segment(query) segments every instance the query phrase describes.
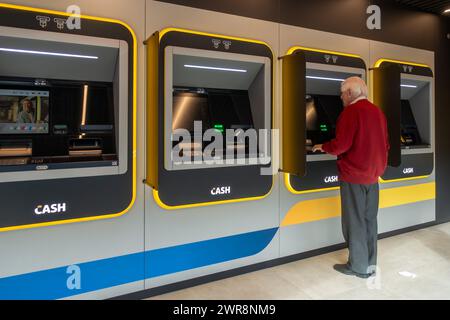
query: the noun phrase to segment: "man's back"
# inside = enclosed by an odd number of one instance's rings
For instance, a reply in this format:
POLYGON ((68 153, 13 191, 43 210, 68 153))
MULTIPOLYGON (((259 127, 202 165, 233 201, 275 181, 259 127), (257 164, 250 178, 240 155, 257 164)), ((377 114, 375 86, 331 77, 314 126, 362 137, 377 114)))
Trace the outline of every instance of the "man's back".
POLYGON ((389 147, 386 119, 382 111, 365 98, 347 106, 341 114, 338 120, 336 134, 336 139, 328 143, 323 146, 324 151, 338 156, 338 166, 341 180, 346 182, 360 184, 372 184, 377 182, 379 177, 384 173, 387 163, 387 155, 389 147))

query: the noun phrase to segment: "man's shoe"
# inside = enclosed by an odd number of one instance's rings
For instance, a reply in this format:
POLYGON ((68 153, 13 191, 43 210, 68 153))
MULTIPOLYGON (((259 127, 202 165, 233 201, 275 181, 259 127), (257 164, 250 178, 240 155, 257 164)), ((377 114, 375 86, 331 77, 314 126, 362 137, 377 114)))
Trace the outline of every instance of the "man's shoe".
POLYGON ((335 270, 343 274, 348 275, 355 276, 361 278, 366 279, 372 276, 374 274, 362 274, 355 272, 349 268, 347 264, 337 264, 333 266, 334 270, 335 270))

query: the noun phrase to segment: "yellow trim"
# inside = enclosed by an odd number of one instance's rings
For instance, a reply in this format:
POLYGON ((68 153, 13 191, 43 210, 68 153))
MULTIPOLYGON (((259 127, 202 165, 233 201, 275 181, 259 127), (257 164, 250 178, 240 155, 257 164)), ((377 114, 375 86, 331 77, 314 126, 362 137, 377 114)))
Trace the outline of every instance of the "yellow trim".
POLYGON ((330 191, 339 190, 339 187, 322 188, 309 190, 303 191, 298 191, 293 188, 290 182, 290 174, 288 173, 284 173, 284 179, 286 188, 287 188, 291 193, 299 195, 302 194, 306 194, 319 192, 330 191))
MULTIPOLYGON (((266 46, 270 51, 272 55, 272 93, 271 91, 272 101, 271 113, 272 121, 272 127, 274 127, 275 113, 274 115, 275 99, 274 95, 275 85, 275 64, 274 62, 275 56, 271 47, 265 42, 258 40, 249 39, 218 34, 203 32, 180 28, 166 28, 160 31, 159 36, 159 41, 167 33, 173 31, 177 32, 194 34, 198 35, 212 37, 210 36, 240 41, 260 44, 266 46)), ((201 207, 223 204, 235 203, 239 202, 260 200, 265 198, 270 195, 273 189, 274 185, 274 176, 272 176, 272 184, 269 192, 262 196, 236 199, 219 201, 205 202, 195 204, 191 204, 175 206, 169 206, 163 203, 159 196, 159 192, 153 188, 153 195, 156 203, 162 208, 168 210, 174 210, 190 208, 201 207)), ((273 156, 273 141, 272 143, 272 154, 273 156)))
MULTIPOLYGON (((300 202, 294 205, 287 213, 281 224, 282 227, 333 218, 340 216, 341 212, 340 196, 309 200, 300 202)), ((436 184, 433 182, 415 185, 395 188, 384 189, 380 190, 380 209, 394 207, 402 205, 436 199, 436 184)))
POLYGON ((389 180, 385 180, 380 177, 379 181, 384 184, 394 182, 409 181, 414 180, 425 179, 431 176, 429 176, 429 175, 427 176, 421 176, 406 178, 395 179, 389 180))
POLYGON ((137 96, 137 39, 133 30, 129 25, 122 21, 114 19, 97 17, 85 15, 73 15, 69 13, 23 6, 0 3, 0 7, 25 11, 28 11, 58 15, 69 16, 73 16, 85 19, 119 24, 127 28, 133 39, 133 116, 133 126, 132 167, 132 198, 130 203, 126 209, 118 213, 105 215, 74 219, 49 222, 2 228, 0 228, 0 232, 27 229, 41 227, 52 226, 64 224, 83 222, 90 221, 115 218, 122 216, 130 210, 134 204, 136 199, 136 140, 136 118, 137 96))
POLYGON ((404 64, 416 66, 428 68, 431 70, 431 67, 425 64, 421 64, 413 62, 410 62, 398 60, 389 59, 381 58, 375 63, 374 67, 377 68, 384 62, 390 62, 398 64, 404 64))
POLYGON ((291 55, 292 54, 297 50, 302 50, 315 52, 331 54, 336 54, 338 55, 352 57, 362 59, 362 57, 358 55, 354 54, 351 54, 340 52, 328 50, 318 49, 306 47, 298 46, 293 46, 287 51, 287 55, 291 55))

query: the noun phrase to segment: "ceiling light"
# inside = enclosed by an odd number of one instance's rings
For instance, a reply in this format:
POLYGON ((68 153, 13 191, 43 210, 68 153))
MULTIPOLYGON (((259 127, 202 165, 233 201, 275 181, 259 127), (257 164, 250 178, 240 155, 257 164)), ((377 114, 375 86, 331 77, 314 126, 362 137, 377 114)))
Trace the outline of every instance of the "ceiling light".
POLYGON ((334 81, 342 82, 346 80, 345 79, 331 78, 324 77, 310 76, 306 76, 306 78, 311 79, 323 80, 334 81))
POLYGON ((417 86, 415 85, 411 85, 401 84, 401 87, 412 88, 417 88, 417 86))
POLYGON ((205 69, 210 70, 227 71, 233 72, 237 72, 246 73, 247 71, 248 70, 240 69, 225 68, 217 67, 204 66, 196 65, 184 65, 184 67, 189 68, 205 69))
POLYGON ((444 13, 449 13, 450 12, 450 8, 448 9, 447 9, 442 13, 446 14, 444 13))
POLYGON ((8 48, 0 48, 0 51, 6 52, 23 53, 27 54, 46 55, 53 56, 68 57, 75 58, 94 59, 98 59, 98 57, 96 56, 81 55, 73 54, 62 53, 52 52, 39 51, 27 50, 8 48))

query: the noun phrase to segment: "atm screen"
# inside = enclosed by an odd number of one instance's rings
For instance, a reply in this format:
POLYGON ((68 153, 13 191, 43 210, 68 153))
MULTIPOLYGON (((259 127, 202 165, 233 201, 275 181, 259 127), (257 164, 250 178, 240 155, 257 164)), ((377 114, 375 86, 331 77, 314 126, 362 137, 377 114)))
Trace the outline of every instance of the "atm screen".
POLYGON ((224 129, 245 129, 253 128, 253 121, 251 111, 249 96, 247 91, 233 90, 234 91, 218 90, 208 90, 211 119, 213 126, 220 126, 224 129))
POLYGON ((343 109, 342 101, 339 96, 315 95, 309 95, 306 99, 306 121, 307 139, 311 141, 312 144, 318 144, 326 142, 334 138, 337 120, 343 109))
POLYGON ((194 132, 194 121, 201 121, 203 130, 210 128, 210 119, 208 107, 208 98, 206 94, 204 94, 174 90, 173 97, 173 113, 172 130, 181 129, 186 129, 191 132, 194 132))
POLYGON ((318 113, 314 98, 310 96, 307 96, 306 103, 306 130, 308 131, 312 131, 319 130, 318 113))
POLYGON ((34 79, 22 78, 0 80, 4 86, 0 90, 0 155, 0 166, 7 166, 15 162, 11 158, 21 156, 19 164, 49 164, 94 161, 117 161, 115 126, 115 109, 113 83, 58 80, 45 80, 45 84, 33 87, 34 79), (22 156, 27 149, 26 159, 22 156), (8 157, 8 161, 4 161, 4 157, 8 157))
POLYGON ((321 96, 317 96, 321 105, 325 112, 329 121, 330 121, 332 127, 335 129, 337 122, 337 120, 339 116, 343 110, 343 106, 341 98, 339 96, 319 95, 321 96))
POLYGON ((7 134, 11 135, 20 134, 45 134, 49 132, 49 91, 14 89, 0 89, 0 134, 7 134))
POLYGON ((403 145, 418 145, 422 143, 415 118, 411 108, 410 102, 407 100, 401 100, 401 120, 402 142, 403 145))
POLYGON ((194 90, 180 89, 175 89, 173 95, 173 112, 172 129, 186 129, 193 133, 194 129, 194 121, 201 121, 203 131, 213 128, 218 130, 224 133, 226 129, 245 129, 253 128, 253 121, 248 93, 247 91, 237 90, 203 89, 199 93, 194 90))

